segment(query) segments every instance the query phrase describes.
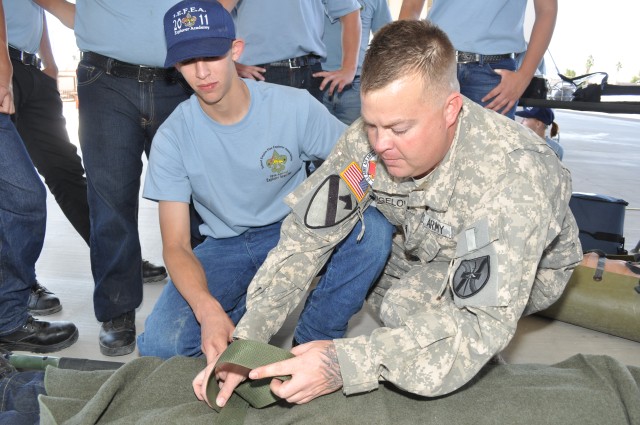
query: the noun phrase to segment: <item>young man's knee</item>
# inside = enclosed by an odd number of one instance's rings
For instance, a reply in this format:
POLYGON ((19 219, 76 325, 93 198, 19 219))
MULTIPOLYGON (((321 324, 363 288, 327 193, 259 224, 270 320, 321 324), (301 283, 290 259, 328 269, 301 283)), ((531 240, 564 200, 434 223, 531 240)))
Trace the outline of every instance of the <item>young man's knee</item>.
POLYGON ((369 207, 364 214, 364 223, 365 229, 363 238, 367 243, 368 249, 371 253, 376 255, 385 260, 390 252, 391 248, 392 239, 394 231, 394 226, 389 222, 387 218, 374 207, 369 207))

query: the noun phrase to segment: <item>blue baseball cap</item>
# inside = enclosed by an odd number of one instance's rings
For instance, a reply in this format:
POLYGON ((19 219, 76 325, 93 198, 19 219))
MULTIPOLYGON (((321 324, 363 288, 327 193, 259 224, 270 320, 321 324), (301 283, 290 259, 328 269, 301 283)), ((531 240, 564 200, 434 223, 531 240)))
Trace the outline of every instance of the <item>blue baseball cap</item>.
POLYGON ((180 2, 171 8, 164 16, 164 26, 167 49, 167 54, 165 62, 165 67, 173 66, 177 63, 196 58, 223 56, 228 52, 235 37, 235 27, 230 13, 218 2, 214 0, 188 0, 180 2))
POLYGON ((525 118, 533 118, 538 120, 542 122, 547 126, 552 124, 554 120, 554 115, 553 111, 549 108, 533 107, 526 107, 520 111, 516 111, 515 115, 525 118))

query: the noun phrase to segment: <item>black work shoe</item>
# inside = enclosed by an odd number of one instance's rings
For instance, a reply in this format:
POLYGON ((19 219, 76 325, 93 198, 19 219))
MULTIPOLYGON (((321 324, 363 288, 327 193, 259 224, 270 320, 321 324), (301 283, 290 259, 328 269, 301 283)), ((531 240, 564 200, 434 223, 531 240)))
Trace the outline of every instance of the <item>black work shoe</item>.
POLYGON ((99 340, 100 350, 103 355, 110 356, 119 356, 128 354, 134 351, 136 342, 135 311, 130 311, 119 316, 109 321, 103 323, 99 335, 99 340))
POLYGON ((36 315, 49 315, 60 311, 62 308, 60 301, 54 294, 36 281, 34 285, 32 286, 28 301, 28 313, 36 315))
POLYGON ((166 278, 167 276, 166 268, 163 266, 158 266, 153 264, 146 260, 142 260, 142 268, 143 282, 148 283, 160 281, 166 278))
POLYGON ((41 321, 29 316, 26 323, 11 334, 0 336, 0 347, 6 350, 15 351, 28 351, 38 353, 48 353, 58 351, 68 347, 77 341, 78 337, 78 331, 76 327, 73 323, 65 321, 51 321, 53 322, 41 321))

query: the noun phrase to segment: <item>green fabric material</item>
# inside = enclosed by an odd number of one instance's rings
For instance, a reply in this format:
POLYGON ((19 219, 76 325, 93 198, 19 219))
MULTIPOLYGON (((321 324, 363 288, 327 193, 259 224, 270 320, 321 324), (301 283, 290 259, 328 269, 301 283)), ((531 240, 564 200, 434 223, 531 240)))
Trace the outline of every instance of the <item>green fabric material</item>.
MULTIPOLYGON (((447 396, 427 399, 407 394, 385 385, 370 393, 347 397, 338 392, 317 399, 305 405, 292 406, 283 402, 261 409, 248 408, 245 424, 389 424, 564 424, 627 424, 640 425, 640 368, 625 366, 609 356, 578 355, 552 366, 532 364, 487 366, 467 386, 447 396)), ((149 357, 134 360, 114 372, 82 372, 52 368, 47 368, 45 384, 49 396, 40 396, 42 424, 209 424, 228 424, 223 414, 218 413, 196 399, 191 387, 192 378, 204 367, 204 360, 178 357, 163 362, 149 357)))
POLYGON ((583 266, 577 266, 574 270, 563 294, 550 308, 537 313, 540 315, 602 332, 640 342, 640 294, 634 289, 639 283, 638 278, 631 276, 612 273, 605 271, 600 281, 595 281, 593 277, 595 269, 583 266))
MULTIPOLYGON (((251 369, 295 357, 289 352, 271 345, 255 341, 245 340, 237 340, 230 344, 217 361, 216 367, 223 364, 227 363, 239 365, 251 369)), ((236 388, 235 393, 240 396, 249 403, 252 407, 259 408, 265 407, 278 401, 278 398, 270 391, 269 386, 271 379, 265 379, 261 380, 247 380, 236 388)), ((215 375, 212 374, 207 387, 207 398, 212 402, 215 400, 219 392, 218 384, 215 381, 215 375)), ((290 379, 290 376, 286 377, 279 377, 279 379, 284 380, 290 379)))

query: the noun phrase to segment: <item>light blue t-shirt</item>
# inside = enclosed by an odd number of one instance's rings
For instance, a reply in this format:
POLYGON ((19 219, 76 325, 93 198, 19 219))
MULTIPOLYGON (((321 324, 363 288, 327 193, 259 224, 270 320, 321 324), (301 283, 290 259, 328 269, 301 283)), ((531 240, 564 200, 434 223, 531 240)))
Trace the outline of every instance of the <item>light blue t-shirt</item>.
POLYGON ((268 4, 263 0, 240 0, 233 12, 237 38, 245 40, 245 48, 238 62, 247 65, 257 65, 312 54, 322 57, 326 57, 326 49, 323 40, 325 4, 332 18, 338 18, 358 9, 359 5, 356 0, 268 0, 268 4))
POLYGON ((166 52, 166 46, 163 23, 164 15, 178 0, 76 0, 75 32, 78 48, 82 51, 90 51, 122 61, 134 64, 156 67, 164 67, 166 52))
POLYGON ((249 89, 251 100, 249 111, 241 121, 232 125, 219 125, 203 111, 195 95, 179 105, 160 127, 153 141, 143 193, 144 198, 159 201, 163 200, 189 203, 192 196, 195 208, 205 222, 200 227, 201 234, 218 238, 232 237, 241 234, 249 228, 268 225, 283 219, 291 211, 282 199, 306 178, 304 161, 326 158, 346 127, 328 112, 326 108, 305 90, 250 80, 243 80, 249 89))
POLYGON ((456 50, 482 54, 497 54, 518 53, 526 50, 523 26, 527 0, 488 0, 484 1, 470 0, 434 0, 433 4, 429 10, 427 18, 446 32, 456 50))
POLYGON ((31 0, 2 0, 3 7, 5 15, 5 21, 7 29, 7 39, 9 44, 15 48, 25 52, 34 54, 38 52, 43 31, 43 18, 44 14, 43 9, 31 0))
MULTIPOLYGON (((361 67, 369 44, 370 36, 383 26, 393 20, 386 0, 358 0, 360 6, 360 14, 362 29, 360 47, 356 75, 360 75, 361 71, 361 67)), ((322 65, 323 70, 332 71, 340 69, 342 65, 342 30, 339 18, 332 18, 327 14, 325 14, 325 24, 323 41, 327 49, 327 55, 325 60, 322 65)))

